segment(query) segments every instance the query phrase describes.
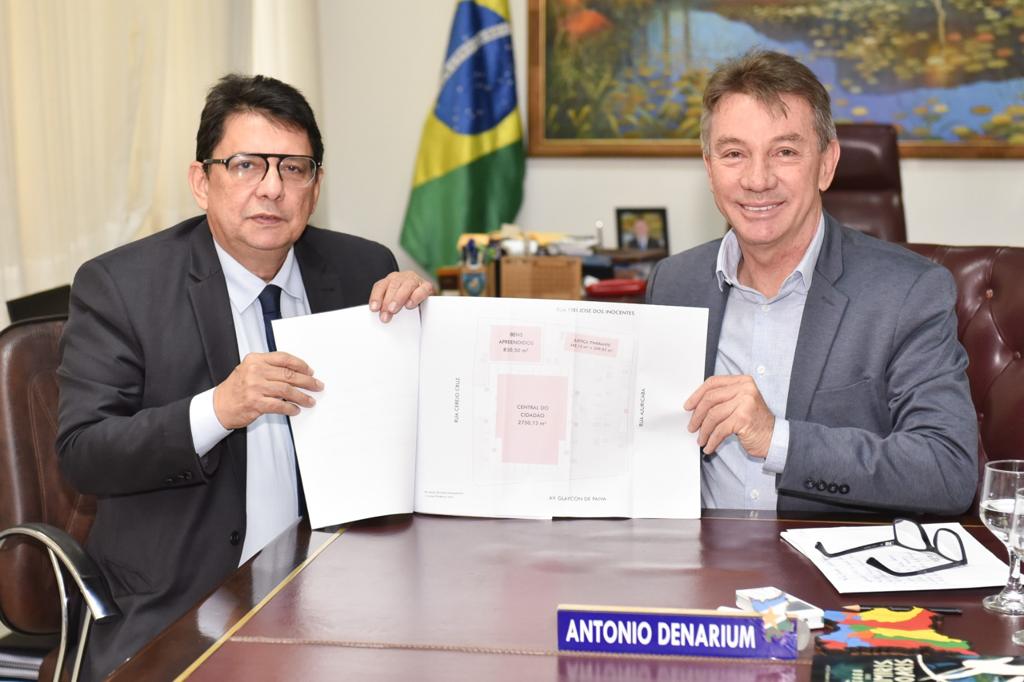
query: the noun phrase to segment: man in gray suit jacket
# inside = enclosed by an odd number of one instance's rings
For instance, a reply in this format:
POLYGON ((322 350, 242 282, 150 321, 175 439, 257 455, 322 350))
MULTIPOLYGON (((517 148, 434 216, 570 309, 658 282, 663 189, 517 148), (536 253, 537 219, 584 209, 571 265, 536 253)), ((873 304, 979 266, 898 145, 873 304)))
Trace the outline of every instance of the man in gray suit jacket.
POLYGON ((785 510, 889 510, 957 514, 969 508, 977 485, 977 428, 966 375, 967 355, 957 339, 956 292, 951 273, 916 254, 841 226, 822 210, 820 194, 831 182, 839 155, 827 92, 809 69, 788 56, 758 50, 720 66, 705 90, 701 137, 705 163, 716 204, 732 228, 725 237, 659 262, 648 282, 648 302, 710 308, 705 381, 683 404, 692 414, 689 426, 703 448, 702 501, 705 507, 761 508, 785 510))
POLYGON ((402 307, 416 307, 432 290, 414 273, 397 273, 395 259, 385 247, 363 239, 306 226, 320 192, 323 146, 312 110, 297 89, 272 78, 227 76, 210 91, 199 125, 196 160, 189 168, 189 181, 198 205, 207 213, 86 262, 76 275, 62 345, 58 447, 63 472, 80 491, 98 496, 97 516, 86 545, 108 581, 124 617, 95 627, 87 649, 84 679, 97 679, 111 670, 218 585, 232 571, 301 517, 301 491, 287 419, 315 402, 308 393, 345 387, 324 387, 304 360, 275 350, 267 319, 369 304, 385 322, 402 307))

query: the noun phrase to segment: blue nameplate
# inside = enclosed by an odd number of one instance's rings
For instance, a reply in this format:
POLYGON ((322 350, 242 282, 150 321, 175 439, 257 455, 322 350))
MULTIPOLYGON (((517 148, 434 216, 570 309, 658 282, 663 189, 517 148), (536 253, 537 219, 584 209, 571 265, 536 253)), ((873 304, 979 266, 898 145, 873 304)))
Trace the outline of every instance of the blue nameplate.
POLYGON ((754 613, 734 613, 704 610, 654 609, 581 605, 558 605, 558 650, 596 653, 755 658, 796 659, 798 653, 797 630, 794 620, 786 618, 773 623, 754 613))

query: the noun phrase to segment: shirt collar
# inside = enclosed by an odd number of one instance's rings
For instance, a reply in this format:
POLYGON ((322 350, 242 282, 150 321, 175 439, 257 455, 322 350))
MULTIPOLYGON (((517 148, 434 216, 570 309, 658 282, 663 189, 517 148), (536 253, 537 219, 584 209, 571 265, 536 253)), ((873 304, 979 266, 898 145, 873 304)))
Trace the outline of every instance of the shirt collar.
POLYGON ((243 312, 256 300, 267 284, 275 284, 293 299, 300 300, 304 299, 304 288, 302 284, 300 270, 296 265, 293 248, 289 249, 284 262, 272 280, 268 283, 248 270, 235 259, 214 240, 214 244, 225 278, 229 297, 233 308, 239 313, 243 312))
MULTIPOLYGON (((726 283, 732 286, 738 285, 738 269, 742 255, 734 230, 730 229, 722 240, 718 253, 716 267, 716 276, 720 290, 724 291, 726 283)), ((811 281, 824 236, 824 212, 822 212, 813 238, 800 261, 794 270, 787 278, 787 282, 793 279, 798 274, 805 291, 809 289, 811 281)))

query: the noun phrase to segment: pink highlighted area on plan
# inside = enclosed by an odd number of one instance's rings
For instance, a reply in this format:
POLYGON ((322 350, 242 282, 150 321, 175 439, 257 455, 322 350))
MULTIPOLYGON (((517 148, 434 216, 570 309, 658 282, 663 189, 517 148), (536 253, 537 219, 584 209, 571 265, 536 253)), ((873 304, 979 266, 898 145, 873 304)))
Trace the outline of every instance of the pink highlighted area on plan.
POLYGON ((578 333, 570 333, 565 335, 565 350, 571 352, 602 356, 613 358, 618 357, 619 343, 618 339, 602 337, 578 333))
POLYGON ((501 458, 504 463, 515 463, 557 465, 560 442, 565 439, 568 396, 568 378, 563 376, 546 376, 499 374, 497 378, 497 403, 496 436, 501 442, 501 458))
POLYGON ((504 362, 510 361, 527 362, 540 362, 541 356, 542 327, 532 326, 495 325, 491 327, 490 344, 490 360, 504 362))

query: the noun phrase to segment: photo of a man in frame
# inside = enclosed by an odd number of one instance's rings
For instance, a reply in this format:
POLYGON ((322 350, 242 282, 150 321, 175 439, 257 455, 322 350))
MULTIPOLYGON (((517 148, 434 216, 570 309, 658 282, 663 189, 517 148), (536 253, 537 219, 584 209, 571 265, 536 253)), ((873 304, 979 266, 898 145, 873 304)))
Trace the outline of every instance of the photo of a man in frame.
POLYGON ((666 215, 664 209, 617 209, 617 219, 619 246, 621 249, 663 251, 667 251, 668 245, 666 225, 666 215))

